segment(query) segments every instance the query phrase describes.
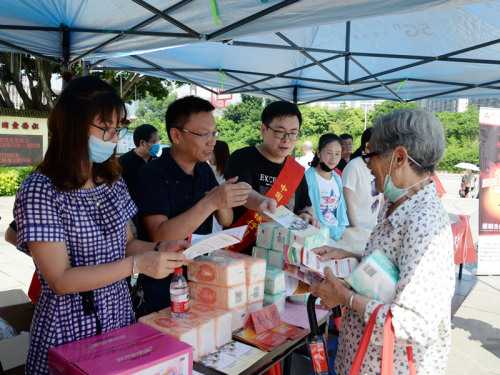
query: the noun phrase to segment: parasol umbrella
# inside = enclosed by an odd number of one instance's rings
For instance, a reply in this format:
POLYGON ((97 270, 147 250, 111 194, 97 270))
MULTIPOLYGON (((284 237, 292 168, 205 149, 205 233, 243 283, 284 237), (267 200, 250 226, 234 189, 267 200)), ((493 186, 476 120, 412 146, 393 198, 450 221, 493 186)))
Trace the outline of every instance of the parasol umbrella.
POLYGON ((479 171, 479 168, 475 165, 471 163, 462 162, 454 166, 457 168, 468 169, 475 171, 479 171))

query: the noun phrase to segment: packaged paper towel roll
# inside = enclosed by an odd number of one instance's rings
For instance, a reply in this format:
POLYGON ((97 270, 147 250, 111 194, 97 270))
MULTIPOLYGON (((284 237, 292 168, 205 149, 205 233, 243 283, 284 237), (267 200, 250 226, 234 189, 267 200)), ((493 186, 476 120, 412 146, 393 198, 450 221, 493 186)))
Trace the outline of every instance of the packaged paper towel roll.
POLYGON ((286 284, 285 283, 285 273, 281 270, 276 269, 271 267, 267 267, 266 273, 265 288, 265 293, 270 294, 277 294, 285 291, 286 284))
POLYGON ((248 311, 250 313, 254 312, 255 311, 261 310, 263 307, 263 300, 261 300, 247 305, 248 311))
POLYGON ((264 284, 265 284, 264 280, 248 285, 247 286, 247 297, 248 299, 247 303, 250 304, 260 300, 263 300, 264 296, 264 284))
POLYGON ((280 293, 275 295, 271 295, 266 293, 264 295, 264 300, 263 305, 265 306, 272 305, 276 305, 278 309, 279 312, 281 312, 285 309, 285 305, 286 297, 285 292, 280 293))
POLYGON ((226 310, 235 309, 246 305, 247 301, 247 292, 246 283, 244 284, 232 287, 224 287, 194 282, 188 282, 189 286, 191 299, 226 310))
POLYGON ((266 263, 265 259, 261 259, 252 257, 248 255, 234 252, 229 250, 217 250, 211 253, 214 256, 232 258, 242 260, 245 262, 246 280, 247 285, 262 281, 265 279, 266 271, 266 263))
POLYGON ((215 335, 216 347, 219 347, 231 341, 232 339, 232 332, 231 327, 228 323, 232 318, 232 314, 228 311, 216 308, 215 307, 192 300, 190 303, 190 310, 204 316, 209 317, 215 319, 215 335))
POLYGON ((228 311, 232 314, 231 327, 231 328, 233 332, 243 328, 249 317, 249 313, 246 305, 239 308, 230 310, 228 311))
MULTIPOLYGON (((216 336, 216 329, 215 325, 216 321, 215 317, 208 314, 195 311, 191 308, 189 312, 182 320, 182 322, 196 329, 199 346, 198 356, 203 356, 209 353, 217 347, 215 338, 216 336)), ((169 307, 158 312, 159 314, 172 319, 171 308, 169 307)))
POLYGON ((267 266, 270 267, 277 269, 281 269, 283 265, 284 259, 284 252, 270 249, 268 249, 267 252, 267 266))
POLYGON ((198 282, 220 286, 229 287, 241 284, 246 282, 245 261, 238 259, 226 258, 215 256, 203 256, 194 259, 187 266, 188 276, 188 280, 198 282))
POLYGON ((252 250, 252 257, 262 259, 267 261, 267 250, 268 249, 255 246, 252 250))
POLYGON ((257 246, 262 248, 269 249, 272 247, 274 227, 280 227, 280 224, 276 222, 269 222, 265 223, 260 223, 257 229, 256 242, 257 246))
POLYGON ((144 316, 139 319, 139 322, 176 338, 190 345, 194 348, 193 358, 196 359, 200 357, 200 344, 197 329, 187 324, 183 323, 183 321, 167 317, 163 314, 153 313, 148 315, 144 316))

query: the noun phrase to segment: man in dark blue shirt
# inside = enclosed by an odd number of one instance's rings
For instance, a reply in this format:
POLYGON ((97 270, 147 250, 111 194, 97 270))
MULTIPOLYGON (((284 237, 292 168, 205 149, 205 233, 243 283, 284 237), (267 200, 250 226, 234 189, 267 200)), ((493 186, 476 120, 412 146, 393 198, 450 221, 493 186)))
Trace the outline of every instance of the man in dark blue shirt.
MULTIPOLYGON (((177 239, 186 239, 191 233, 208 234, 212 232, 212 214, 222 226, 229 226, 233 220, 232 208, 246 203, 251 187, 245 183, 237 183, 236 177, 219 186, 207 161, 220 134, 217 128, 215 120, 211 112, 215 109, 208 101, 194 96, 189 96, 180 99, 171 104, 166 113, 166 126, 168 135, 172 145, 169 152, 165 149, 160 157, 144 166, 140 171, 136 181, 136 203, 139 209, 138 232, 139 239, 159 242, 177 239)), ((145 313, 150 313, 170 306, 170 298, 169 287, 172 275, 162 280, 157 280, 145 277, 143 286, 146 299, 145 313)))

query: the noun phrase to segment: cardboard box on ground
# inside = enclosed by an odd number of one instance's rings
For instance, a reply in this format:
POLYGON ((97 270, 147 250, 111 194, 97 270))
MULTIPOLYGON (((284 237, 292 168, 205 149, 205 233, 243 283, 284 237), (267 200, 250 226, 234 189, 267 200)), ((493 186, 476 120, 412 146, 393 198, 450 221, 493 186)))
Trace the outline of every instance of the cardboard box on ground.
POLYGON ((29 334, 20 334, 22 332, 29 332, 35 307, 26 294, 20 289, 12 290, 0 292, 0 317, 9 323, 16 331, 19 335, 5 340, 0 340, 0 362, 6 375, 15 375, 24 373, 24 366, 26 362, 29 346, 29 334))

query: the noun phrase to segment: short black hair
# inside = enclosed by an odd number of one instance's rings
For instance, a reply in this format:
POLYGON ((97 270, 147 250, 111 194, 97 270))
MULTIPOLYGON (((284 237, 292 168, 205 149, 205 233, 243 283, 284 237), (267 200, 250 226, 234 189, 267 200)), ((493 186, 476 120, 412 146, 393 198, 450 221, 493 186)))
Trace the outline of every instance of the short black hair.
POLYGON ((168 107, 165 118, 166 122, 166 128, 170 143, 172 140, 170 133, 171 129, 177 127, 183 128, 188 121, 190 116, 193 114, 197 114, 201 112, 212 112, 216 108, 208 101, 196 96, 186 96, 175 101, 168 107))
POLYGON ((297 116, 299 123, 299 128, 302 123, 302 118, 301 113, 296 105, 292 103, 285 101, 275 101, 267 106, 263 111, 261 117, 262 123, 267 127, 271 124, 273 120, 277 118, 290 117, 297 116))
POLYGON ((363 133, 361 139, 361 147, 363 151, 365 148, 366 143, 370 141, 373 132, 373 128, 372 127, 368 127, 363 133))
POLYGON ((136 128, 134 132, 133 137, 134 143, 136 147, 139 147, 141 139, 147 142, 151 139, 151 138, 153 134, 158 132, 157 128, 149 124, 143 124, 136 128))
POLYGON ((350 139, 353 140, 353 139, 352 135, 351 135, 347 133, 344 133, 342 134, 338 137, 342 140, 350 139))

